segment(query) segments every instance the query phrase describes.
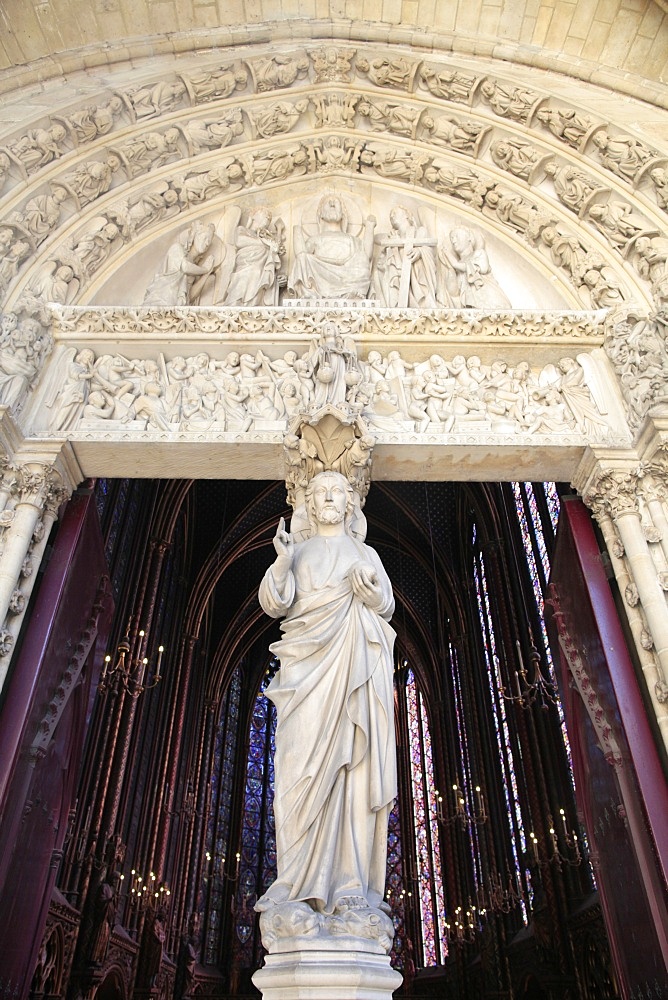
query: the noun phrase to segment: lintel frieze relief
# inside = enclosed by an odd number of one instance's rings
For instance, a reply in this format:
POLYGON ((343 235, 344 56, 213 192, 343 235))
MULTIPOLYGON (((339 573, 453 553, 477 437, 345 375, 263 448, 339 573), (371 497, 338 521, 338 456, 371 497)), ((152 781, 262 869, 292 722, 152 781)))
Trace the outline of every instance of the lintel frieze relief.
POLYGON ((311 327, 308 343, 280 354, 275 347, 241 349, 189 355, 160 353, 133 359, 118 353, 100 353, 88 347, 60 345, 45 376, 33 414, 32 432, 74 439, 116 436, 133 440, 146 434, 218 436, 284 433, 298 415, 310 415, 325 406, 343 408, 365 421, 372 432, 389 435, 389 439, 445 440, 512 442, 542 438, 561 444, 582 445, 593 440, 609 444, 625 442, 625 429, 605 389, 605 378, 595 358, 586 353, 555 358, 539 366, 525 359, 510 361, 498 356, 488 362, 478 355, 368 349, 363 356, 352 330, 330 320, 311 327))

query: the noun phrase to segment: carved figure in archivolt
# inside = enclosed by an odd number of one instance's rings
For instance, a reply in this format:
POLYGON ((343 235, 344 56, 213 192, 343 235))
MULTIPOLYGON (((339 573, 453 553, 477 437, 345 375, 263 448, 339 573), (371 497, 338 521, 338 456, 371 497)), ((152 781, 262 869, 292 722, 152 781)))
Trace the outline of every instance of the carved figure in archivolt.
POLYGON ((179 194, 179 199, 182 205, 186 207, 195 204, 200 204, 225 192, 232 188, 237 189, 244 185, 246 179, 243 165, 238 160, 234 159, 223 163, 205 172, 190 173, 173 178, 172 186, 179 194))
POLYGON ((7 145, 6 149, 13 159, 18 162, 27 174, 33 173, 62 156, 65 151, 67 138, 67 130, 62 124, 56 123, 47 128, 38 128, 30 130, 18 139, 7 145))
POLYGON ((597 150, 601 163, 611 171, 629 182, 633 182, 640 170, 652 160, 657 158, 657 153, 639 140, 627 135, 610 136, 607 132, 599 131, 593 137, 593 142, 597 150))
POLYGON ((213 70, 204 71, 183 78, 194 103, 204 103, 228 97, 237 89, 244 89, 248 81, 248 75, 242 67, 237 65, 226 65, 213 70))
POLYGON ((571 164, 565 164, 561 166, 553 162, 545 165, 545 173, 552 178, 556 194, 561 202, 581 216, 595 196, 608 193, 609 189, 604 187, 593 177, 571 164))
POLYGON ((316 128, 333 127, 353 128, 355 123, 355 111, 359 95, 334 92, 326 94, 318 94, 310 96, 310 103, 314 110, 316 128))
POLYGON ((472 120, 462 119, 447 115, 441 115, 437 117, 426 115, 422 118, 422 126, 425 131, 424 139, 434 144, 445 147, 457 152, 469 154, 476 156, 482 139, 492 128, 472 120))
POLYGON ((441 247, 440 256, 449 273, 449 284, 452 296, 458 299, 460 307, 491 310, 511 308, 510 301, 501 288, 493 275, 483 236, 479 231, 464 227, 457 227, 449 233, 450 250, 445 247, 441 247))
POLYGON ((72 302, 80 285, 80 279, 73 264, 50 260, 41 265, 31 281, 27 291, 29 296, 34 296, 44 302, 50 302, 63 305, 72 302))
POLYGON ((118 154, 130 180, 152 169, 157 169, 174 159, 182 156, 178 147, 181 136, 179 129, 173 127, 167 129, 163 132, 151 131, 143 133, 140 137, 132 138, 114 148, 114 152, 118 154))
POLYGON ((234 108, 218 121, 208 121, 195 118, 183 126, 183 131, 188 143, 188 151, 191 156, 199 155, 203 150, 218 149, 226 147, 245 133, 240 108, 234 108))
POLYGON ((318 49, 308 50, 315 76, 314 83, 331 82, 350 82, 351 77, 352 63, 355 54, 354 50, 347 50, 331 45, 326 45, 318 49))
POLYGON ((593 223, 616 249, 623 249, 629 241, 643 234, 652 234, 656 232, 649 221, 628 204, 618 201, 611 201, 606 204, 598 204, 590 206, 588 214, 593 223))
POLYGON ((266 614, 282 618, 282 638, 271 646, 282 667, 265 691, 277 708, 275 808, 277 849, 277 879, 255 906, 260 913, 264 946, 272 951, 278 938, 344 933, 375 939, 389 952, 394 932, 384 897, 388 814, 397 791, 393 715, 393 631, 387 623, 395 608, 391 584, 377 554, 351 531, 357 507, 352 486, 341 473, 325 471, 311 479, 306 492, 307 527, 299 541, 280 521, 274 542, 277 557, 262 581, 258 598, 266 614))
POLYGON ((435 307, 439 298, 436 250, 437 240, 429 235, 425 227, 419 224, 410 209, 398 205, 390 211, 391 233, 377 236, 376 241, 381 249, 375 265, 373 287, 376 295, 383 305, 390 307, 435 307))
POLYGON ((357 109, 359 114, 368 120, 371 130, 381 132, 385 131, 409 138, 415 138, 422 109, 401 104, 393 104, 386 102, 375 102, 365 97, 359 104, 357 109))
POLYGON ((145 229, 179 214, 181 210, 178 192, 172 188, 167 181, 160 181, 133 200, 127 200, 116 204, 113 210, 109 209, 109 214, 121 230, 125 238, 131 238, 145 229))
POLYGON ((269 183, 276 180, 283 180, 293 175, 301 176, 309 171, 309 154, 302 144, 287 149, 281 148, 269 151, 263 155, 254 155, 252 177, 254 183, 259 184, 269 183))
POLYGON ((333 193, 324 196, 319 203, 314 224, 302 218, 302 224, 294 229, 294 247, 295 259, 288 283, 291 292, 297 298, 339 298, 364 299, 368 293, 370 281, 375 219, 370 216, 364 221, 360 237, 350 231, 347 206, 339 195, 333 193))
POLYGON ((23 227, 30 235, 37 246, 46 239, 60 223, 63 203, 71 196, 67 189, 55 183, 47 193, 36 195, 27 201, 20 212, 14 212, 7 216, 7 222, 23 227))
POLYGON ((205 226, 200 223, 195 223, 182 232, 168 250, 160 270, 151 281, 144 298, 144 305, 163 306, 191 304, 197 298, 201 284, 197 279, 211 274, 214 266, 214 257, 209 251, 214 234, 213 226, 205 226))
POLYGON ((156 117, 170 112, 183 104, 187 94, 187 89, 182 79, 173 81, 163 81, 134 88, 127 92, 127 96, 138 119, 156 117))
POLYGON ((483 98, 492 108, 497 115, 526 124, 535 108, 541 101, 540 95, 526 88, 510 86, 488 78, 480 86, 480 93, 483 98))
POLYGON ((263 138, 268 138, 289 132, 294 128, 307 111, 309 103, 307 98, 294 102, 282 101, 255 111, 249 111, 249 115, 257 135, 263 138))
POLYGON ((578 114, 575 110, 567 108, 555 108, 545 107, 538 110, 536 117, 554 136, 576 149, 580 149, 585 139, 592 129, 597 128, 590 118, 578 114))
POLYGON ((324 140, 309 143, 307 147, 309 156, 311 170, 317 170, 322 173, 332 173, 351 166, 359 150, 359 144, 353 139, 342 140, 339 135, 333 135, 324 140))
POLYGON ((546 210, 519 194, 505 190, 497 185, 485 192, 484 199, 484 208, 493 212, 501 222, 517 231, 531 244, 535 244, 540 237, 542 230, 546 227, 555 223, 554 217, 546 210))
POLYGON ((491 182, 483 179, 467 167, 457 169, 450 164, 435 161, 424 168, 422 182, 426 186, 440 193, 447 194, 479 210, 485 202, 486 195, 492 186, 491 182))
POLYGON ((491 157, 495 164, 505 171, 530 182, 536 174, 541 166, 549 160, 551 156, 525 140, 512 136, 506 136, 492 144, 490 148, 491 157))
POLYGON ((441 67, 434 67, 427 64, 420 69, 420 81, 434 95, 445 100, 463 103, 470 103, 478 81, 476 77, 467 75, 457 70, 447 70, 441 67))
POLYGON ((122 165, 120 157, 115 153, 110 153, 104 161, 90 160, 79 164, 63 178, 63 185, 72 192, 78 203, 79 207, 84 207, 111 189, 115 175, 122 165))
POLYGON ((286 280, 284 275, 280 274, 281 259, 285 252, 284 237, 284 225, 281 219, 273 220, 271 211, 263 205, 250 211, 245 225, 239 224, 234 232, 230 258, 233 263, 226 289, 219 282, 219 291, 214 301, 226 305, 253 306, 274 305, 278 303, 279 288, 286 280))
POLYGON ((280 54, 267 59, 254 61, 251 65, 257 94, 272 90, 290 87, 299 79, 303 79, 307 76, 310 63, 304 52, 295 54, 280 54))
POLYGON ((117 120, 121 117, 126 109, 123 100, 120 96, 113 96, 106 105, 88 106, 70 114, 64 119, 75 134, 79 144, 90 142, 112 131, 116 125, 117 120))
POLYGON ((374 59, 357 58, 356 67, 360 73, 368 75, 369 79, 377 86, 406 90, 410 90, 415 73, 419 65, 419 62, 412 62, 401 56, 390 59, 386 57, 380 56, 374 59))
POLYGON ((664 209, 668 209, 668 169, 662 166, 658 166, 650 170, 650 177, 654 185, 657 201, 660 207, 664 209))

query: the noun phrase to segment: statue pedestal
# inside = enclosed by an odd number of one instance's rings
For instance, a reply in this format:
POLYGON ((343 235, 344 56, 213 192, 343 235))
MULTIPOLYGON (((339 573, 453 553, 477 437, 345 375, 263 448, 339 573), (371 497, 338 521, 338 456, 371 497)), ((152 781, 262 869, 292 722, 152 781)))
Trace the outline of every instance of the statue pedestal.
POLYGON ((389 956, 370 952, 328 949, 318 949, 284 951, 267 955, 264 966, 252 976, 253 983, 262 992, 263 1000, 391 1000, 393 991, 399 988, 402 982, 402 976, 390 967, 389 956))

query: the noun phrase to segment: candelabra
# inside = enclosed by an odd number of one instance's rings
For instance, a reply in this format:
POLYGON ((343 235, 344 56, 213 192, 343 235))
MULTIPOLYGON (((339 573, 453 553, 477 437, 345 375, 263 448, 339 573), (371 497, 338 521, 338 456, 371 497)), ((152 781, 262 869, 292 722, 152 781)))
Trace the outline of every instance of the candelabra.
POLYGON ((241 854, 237 852, 235 856, 236 864, 233 872, 226 870, 226 857, 222 856, 214 859, 210 852, 207 850, 205 856, 208 868, 208 876, 212 878, 223 880, 227 880, 235 884, 238 881, 240 868, 241 854))
POLYGON ((465 911, 462 906, 458 906, 454 909, 453 916, 450 921, 445 923, 446 938, 450 944, 459 944, 472 943, 481 927, 481 918, 485 914, 470 902, 465 911))
POLYGON ((136 698, 145 691, 153 688, 161 681, 160 666, 164 648, 161 644, 158 648, 158 654, 156 664, 150 682, 145 682, 149 660, 145 653, 146 636, 143 629, 138 632, 139 644, 137 654, 130 658, 131 643, 129 637, 132 619, 130 619, 125 634, 118 645, 116 662, 111 666, 112 658, 109 653, 105 657, 103 670, 98 686, 99 691, 106 691, 117 678, 125 690, 131 697, 136 698))
MULTIPOLYGON (((130 874, 130 886, 128 894, 130 907, 139 913, 150 908, 156 908, 164 903, 166 899, 171 896, 171 891, 166 883, 157 881, 157 877, 154 872, 150 872, 147 878, 141 875, 134 867, 130 874)), ((126 877, 122 874, 120 878, 122 884, 126 877)))
POLYGON ((564 809, 560 807, 559 812, 562 828, 561 838, 567 850, 562 850, 560 843, 560 837, 554 826, 552 816, 548 815, 549 826, 548 833, 549 840, 545 846, 540 845, 537 837, 532 831, 529 835, 529 842, 528 846, 531 858, 536 865, 541 866, 555 864, 560 870, 564 863, 570 867, 580 867, 582 860, 578 837, 574 830, 569 831, 564 809))
MULTIPOLYGON (((552 683, 543 676, 540 667, 540 656, 532 643, 530 659, 533 669, 533 680, 529 681, 529 673, 524 664, 520 643, 516 640, 517 657, 519 669, 514 670, 511 693, 504 685, 500 689, 505 700, 515 703, 521 708, 527 710, 537 702, 547 711, 550 705, 556 705, 559 701, 559 697, 552 683)), ((498 657, 494 656, 494 660, 497 671, 497 677, 500 673, 498 657)))
POLYGON ((476 785, 474 789, 475 801, 475 807, 472 811, 467 807, 466 798, 458 783, 453 783, 452 787, 455 809, 453 816, 447 816, 442 797, 436 790, 437 818, 442 825, 452 825, 458 822, 463 830, 473 825, 480 826, 487 822, 487 816, 484 798, 480 785, 476 785))

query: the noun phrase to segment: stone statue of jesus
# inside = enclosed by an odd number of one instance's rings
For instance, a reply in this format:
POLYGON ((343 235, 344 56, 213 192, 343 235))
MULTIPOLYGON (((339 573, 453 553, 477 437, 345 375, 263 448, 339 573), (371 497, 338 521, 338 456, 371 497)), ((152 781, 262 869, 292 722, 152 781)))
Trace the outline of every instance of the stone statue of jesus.
POLYGON ((377 553, 350 533, 348 524, 354 510, 354 494, 348 481, 340 473, 327 471, 314 476, 306 490, 306 506, 313 532, 305 541, 294 542, 281 519, 274 541, 277 557, 260 584, 259 599, 264 611, 273 617, 284 617, 281 640, 270 646, 282 665, 265 692, 277 708, 274 803, 277 847, 277 879, 255 906, 271 924, 271 911, 281 914, 275 925, 290 926, 294 935, 332 933, 378 938, 388 952, 393 932, 384 898, 388 818, 396 792, 396 765, 393 686, 393 631, 387 622, 394 610, 392 587, 377 553))

